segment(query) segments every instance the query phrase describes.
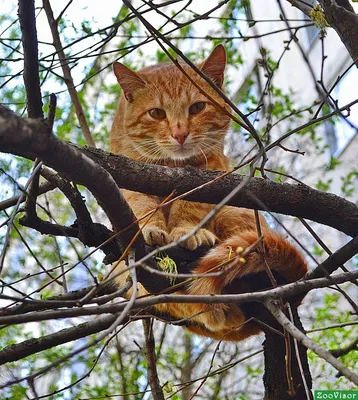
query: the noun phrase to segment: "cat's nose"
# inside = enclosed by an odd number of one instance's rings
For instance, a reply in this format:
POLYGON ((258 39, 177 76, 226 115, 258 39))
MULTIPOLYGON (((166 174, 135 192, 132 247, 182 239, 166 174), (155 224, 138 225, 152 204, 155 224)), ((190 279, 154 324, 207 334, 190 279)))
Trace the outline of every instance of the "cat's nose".
POLYGON ((185 141, 189 134, 187 131, 176 131, 176 132, 172 134, 172 137, 177 140, 180 145, 183 145, 185 141))

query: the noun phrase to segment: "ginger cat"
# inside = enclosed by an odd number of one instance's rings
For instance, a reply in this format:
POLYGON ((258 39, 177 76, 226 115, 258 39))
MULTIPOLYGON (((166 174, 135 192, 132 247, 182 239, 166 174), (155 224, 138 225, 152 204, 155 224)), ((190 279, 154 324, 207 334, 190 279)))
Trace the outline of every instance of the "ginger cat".
MULTIPOLYGON (((223 141, 231 119, 210 102, 173 63, 165 63, 148 67, 136 72, 119 63, 114 63, 114 72, 123 91, 110 133, 110 148, 112 152, 143 162, 175 167, 189 165, 203 169, 227 171, 228 160, 223 153, 223 141)), ((192 250, 200 246, 213 247, 199 262, 193 273, 222 272, 220 276, 198 278, 189 283, 176 293, 198 295, 235 293, 234 284, 247 275, 265 271, 265 264, 289 281, 295 281, 304 276, 307 270, 306 263, 298 251, 281 237, 270 230, 262 217, 260 217, 261 228, 264 238, 264 257, 257 246, 241 260, 241 251, 256 243, 258 237, 254 211, 225 205, 207 225, 180 245, 192 250)), ((174 304, 164 304, 156 307, 160 311, 178 319, 188 319, 187 328, 196 333, 217 339, 232 340, 241 340, 260 331, 255 324, 244 324, 245 316, 236 305, 174 304)), ((162 245, 176 240, 193 229, 214 205, 177 200, 169 207, 158 210, 143 228, 144 240, 150 245, 162 245)), ((224 47, 219 45, 199 67, 219 88, 223 85, 226 56, 224 47)), ((162 200, 154 196, 123 190, 125 196, 138 219, 158 206, 162 200)), ((186 64, 181 65, 192 79, 221 106, 225 107, 224 101, 211 87, 186 64)), ((128 275, 122 274, 117 280, 122 285, 128 275)), ((147 293, 140 284, 140 294, 147 293)), ((140 226, 144 226, 145 220, 140 221, 140 226)))

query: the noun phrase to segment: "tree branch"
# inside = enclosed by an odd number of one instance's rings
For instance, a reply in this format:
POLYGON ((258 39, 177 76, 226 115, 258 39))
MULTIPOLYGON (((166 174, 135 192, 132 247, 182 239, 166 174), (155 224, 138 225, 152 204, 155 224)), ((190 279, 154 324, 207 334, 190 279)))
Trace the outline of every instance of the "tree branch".
POLYGON ((333 356, 337 358, 347 354, 351 351, 358 351, 358 339, 357 337, 354 341, 345 347, 337 349, 334 349, 330 351, 333 356))
POLYGON ((311 12, 312 7, 309 7, 305 2, 298 0, 287 0, 291 5, 297 8, 306 15, 309 16, 310 10, 311 12))
POLYGON ((154 400, 164 400, 164 396, 163 391, 161 387, 158 375, 157 366, 157 359, 155 349, 155 343, 153 331, 153 325, 154 321, 150 318, 142 320, 144 330, 145 340, 145 354, 147 362, 147 366, 148 382, 150 386, 154 400))
POLYGON ((110 327, 115 320, 117 316, 109 315, 98 318, 92 321, 86 322, 74 327, 61 330, 61 331, 42 337, 30 339, 23 342, 6 347, 0 351, 0 365, 10 362, 16 361, 23 358, 50 348, 56 346, 76 340, 104 330, 110 327))
POLYGON ((339 36, 342 42, 348 51, 352 59, 358 68, 358 16, 350 5, 347 7, 348 0, 343 8, 342 1, 338 4, 329 0, 318 0, 323 8, 327 22, 333 27, 339 36))
MULTIPOLYGON (((119 187, 148 194, 164 197, 173 191, 178 195, 193 191, 185 196, 185 200, 210 203, 218 203, 235 188, 243 182, 247 177, 235 173, 221 178, 224 173, 200 170, 192 167, 180 168, 173 168, 148 164, 134 161, 122 156, 106 153, 97 149, 83 148, 81 151, 108 171, 113 176, 119 187)), ((278 183, 259 178, 252 178, 228 204, 229 205, 259 210, 269 210, 273 212, 305 218, 330 226, 352 236, 358 235, 358 206, 340 197, 333 194, 321 192, 303 184, 278 183), (260 199, 265 208, 256 202, 256 198, 260 199)))
MULTIPOLYGON (((132 310, 139 310, 159 304, 166 303, 182 303, 227 304, 236 304, 238 305, 250 302, 263 302, 268 299, 287 299, 300 293, 316 288, 326 287, 334 283, 344 283, 358 278, 358 271, 334 275, 328 278, 319 278, 307 281, 303 280, 259 292, 249 292, 244 294, 216 295, 185 295, 163 294, 152 297, 137 299, 133 305, 132 310)), ((125 308, 127 303, 114 303, 116 304, 86 307, 78 307, 74 309, 48 310, 40 312, 30 312, 26 314, 0 316, 0 324, 15 324, 63 318, 68 318, 109 313, 119 313, 125 308)))
MULTIPOLYGON (((135 219, 113 181, 100 166, 104 168, 112 175, 119 187, 163 197, 174 191, 179 195, 191 191, 185 198, 185 200, 212 203, 218 203, 246 178, 237 174, 225 175, 219 172, 200 170, 192 167, 180 168, 172 168, 137 162, 122 156, 109 154, 97 149, 86 148, 80 149, 62 142, 48 132, 42 121, 31 121, 20 118, 4 107, 0 105, 0 150, 6 152, 32 159, 38 157, 46 164, 76 183, 82 184, 100 198, 100 203, 110 208, 109 217, 119 231, 134 223, 135 219), (99 165, 90 162, 89 157, 99 165)), ((229 203, 230 205, 260 210, 264 208, 254 200, 258 198, 267 210, 293 216, 306 218, 332 227, 354 237, 358 234, 358 206, 336 195, 321 192, 302 184, 293 185, 285 183, 282 184, 254 177, 229 203)), ((124 233, 126 238, 132 237, 138 228, 132 228, 124 233)))
MULTIPOLYGON (((307 349, 302 345, 298 345, 298 354, 294 350, 294 341, 292 337, 289 337, 291 351, 288 355, 284 336, 279 335, 271 329, 262 326, 265 336, 265 340, 263 344, 264 350, 265 370, 263 379, 265 388, 265 400, 299 400, 303 399, 308 400, 313 399, 305 394, 305 389, 304 380, 307 384, 310 390, 312 387, 312 380, 307 360, 307 349), (290 359, 291 369, 291 376, 287 377, 286 363, 290 359), (294 393, 290 392, 287 382, 287 378, 290 379, 294 393), (302 371, 300 368, 300 363, 302 366, 302 371)), ((274 328, 280 332, 284 331, 282 325, 268 312, 269 316, 265 316, 265 313, 259 309, 260 313, 260 320, 266 323, 270 328, 274 328)), ((302 332, 303 328, 298 316, 297 308, 292 307, 293 316, 296 324, 302 332)))
MULTIPOLYGON (((338 34, 343 44, 346 48, 358 68, 358 17, 348 0, 341 0, 337 1, 327 0, 317 0, 323 8, 326 20, 338 34)), ((308 3, 296 0, 286 0, 296 7, 309 16, 311 8, 306 5, 308 3)))
POLYGON ((355 256, 358 252, 358 235, 341 248, 331 255, 306 276, 306 279, 312 279, 321 277, 329 275, 350 259, 355 256))
MULTIPOLYGON (((0 211, 2 211, 8 208, 16 205, 19 200, 20 196, 15 196, 10 198, 9 198, 0 202, 0 211)), ((48 192, 56 188, 56 186, 49 182, 44 182, 39 185, 38 191, 38 195, 40 195, 48 192)), ((25 197, 19 202, 21 203, 25 201, 25 197)))
POLYGON ((35 8, 34 0, 19 0, 19 18, 22 34, 22 39, 24 54, 24 81, 27 97, 27 102, 28 116, 31 118, 43 118, 42 106, 43 106, 40 87, 38 53, 38 45, 36 25, 35 8))

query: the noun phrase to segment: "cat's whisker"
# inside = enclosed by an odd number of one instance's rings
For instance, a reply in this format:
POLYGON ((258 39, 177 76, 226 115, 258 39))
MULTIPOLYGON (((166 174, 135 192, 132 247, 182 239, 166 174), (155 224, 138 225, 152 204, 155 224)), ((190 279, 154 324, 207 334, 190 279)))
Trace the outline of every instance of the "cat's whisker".
POLYGON ((215 146, 203 142, 202 145, 204 148, 204 150, 208 149, 207 154, 214 154, 216 158, 220 159, 221 161, 225 162, 225 157, 222 152, 222 147, 221 147, 218 142, 215 146))
POLYGON ((224 155, 223 154, 223 147, 217 144, 215 146, 209 145, 207 145, 208 148, 212 150, 214 154, 222 160, 224 160, 226 159, 224 155))
POLYGON ((161 161, 165 159, 163 151, 159 146, 153 144, 149 149, 147 148, 146 150, 147 162, 150 162, 154 164, 158 164, 162 162, 161 161))
POLYGON ((204 151, 203 151, 201 147, 199 147, 200 152, 202 153, 204 158, 205 158, 205 169, 208 169, 208 160, 206 156, 204 151))

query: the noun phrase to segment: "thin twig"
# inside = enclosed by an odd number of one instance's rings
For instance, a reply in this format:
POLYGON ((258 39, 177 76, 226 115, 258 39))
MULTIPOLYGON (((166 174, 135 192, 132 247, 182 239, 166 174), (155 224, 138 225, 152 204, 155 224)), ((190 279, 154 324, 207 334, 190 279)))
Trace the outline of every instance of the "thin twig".
POLYGON ((34 169, 24 188, 24 193, 21 194, 18 198, 17 204, 16 205, 10 216, 10 218, 7 224, 7 229, 4 242, 3 248, 0 257, 0 273, 1 273, 4 263, 6 252, 9 245, 9 244, 11 229, 19 207, 22 201, 26 198, 26 194, 25 194, 29 187, 34 176, 36 176, 37 172, 41 167, 43 163, 39 163, 34 169))
MULTIPOLYGON (((251 292, 243 294, 227 295, 183 295, 163 294, 136 300, 131 309, 136 310, 159 304, 168 303, 181 303, 226 304, 242 304, 248 302, 263 302, 268 298, 272 299, 293 298, 298 294, 313 289, 327 287, 332 283, 344 283, 349 281, 358 277, 358 271, 353 272, 338 274, 328 278, 319 278, 307 281, 303 280, 281 286, 281 287, 270 289, 259 292, 251 292)), ((119 313, 127 306, 126 302, 100 306, 82 307, 74 309, 69 309, 38 312, 31 312, 21 315, 0 316, 0 324, 15 324, 62 318, 69 318, 88 315, 97 315, 105 313, 119 313)), ((130 271, 135 269, 133 266, 130 271)), ((21 301, 20 297, 17 301, 21 301)))
POLYGON ((337 358, 347 354, 352 351, 358 351, 358 338, 357 338, 348 345, 342 348, 330 350, 331 354, 335 357, 337 358))

